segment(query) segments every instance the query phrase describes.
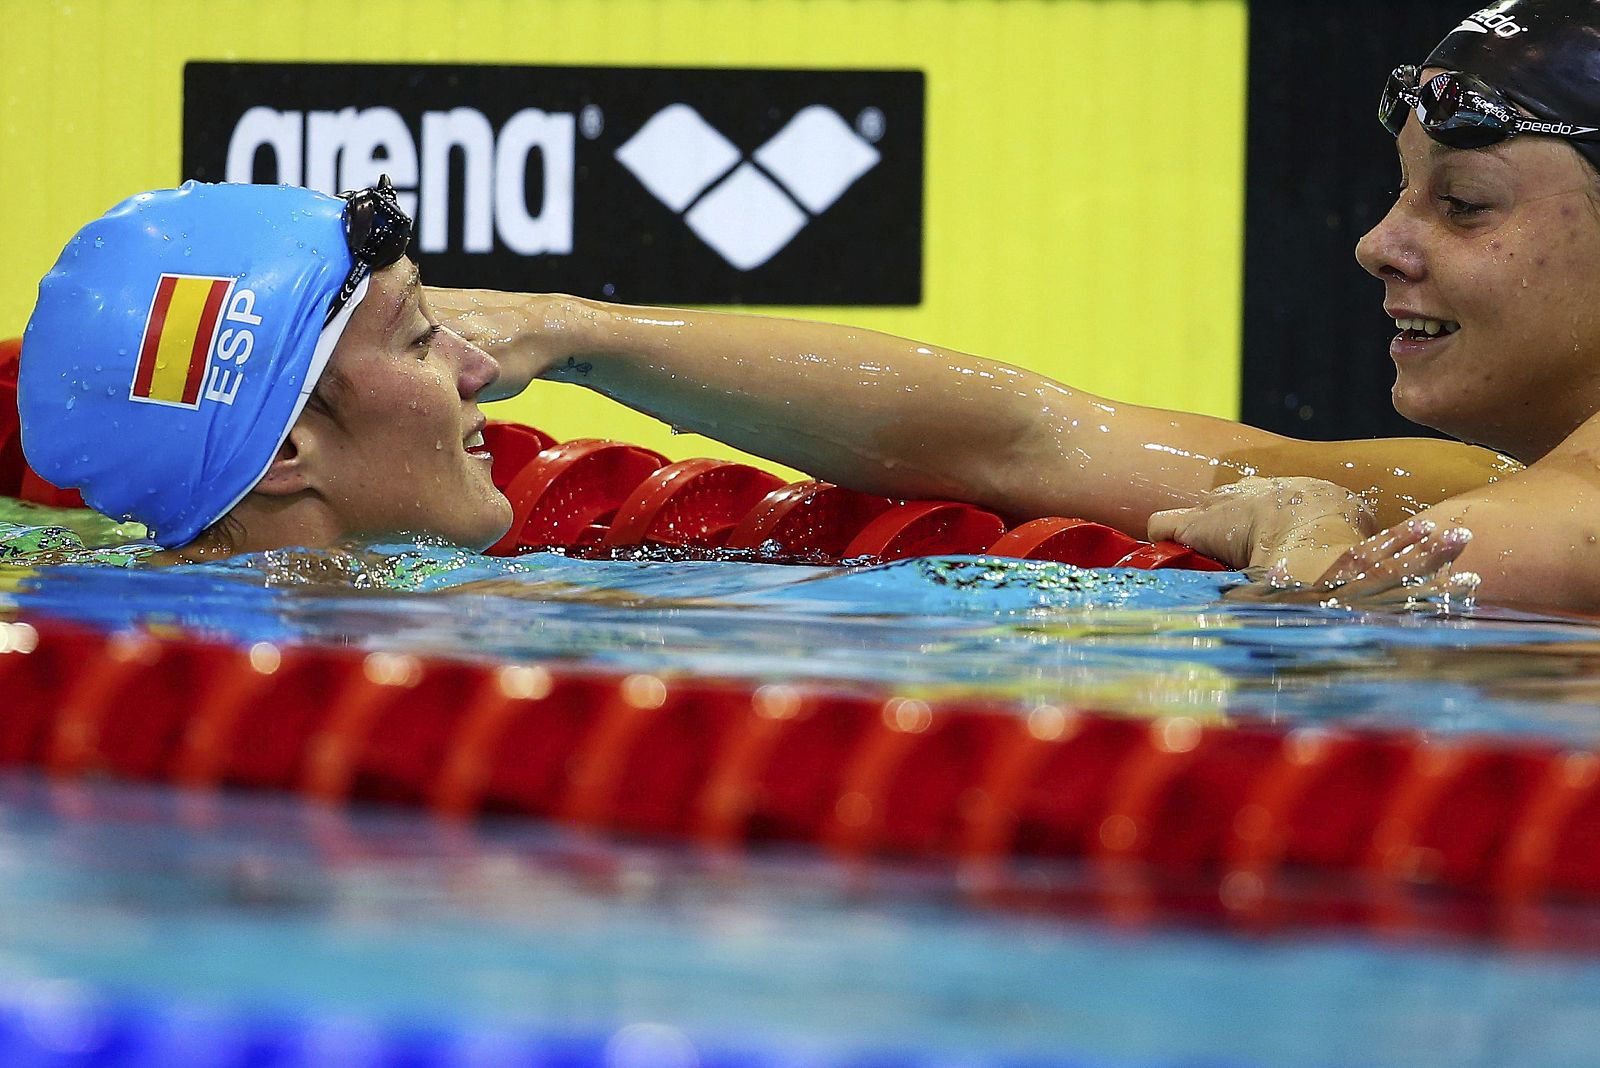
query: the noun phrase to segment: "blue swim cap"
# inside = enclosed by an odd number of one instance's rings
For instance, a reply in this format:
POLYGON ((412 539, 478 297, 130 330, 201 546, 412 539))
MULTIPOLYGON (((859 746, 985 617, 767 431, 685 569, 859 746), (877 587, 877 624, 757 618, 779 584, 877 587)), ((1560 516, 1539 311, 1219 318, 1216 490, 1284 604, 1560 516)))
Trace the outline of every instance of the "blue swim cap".
POLYGON ((163 547, 183 546, 236 505, 264 475, 310 395, 370 279, 364 277, 338 315, 324 322, 353 265, 344 230, 345 200, 297 187, 186 182, 181 188, 134 195, 79 231, 40 285, 38 300, 24 334, 18 389, 23 448, 30 466, 56 486, 79 488, 87 503, 105 515, 142 522, 163 547))

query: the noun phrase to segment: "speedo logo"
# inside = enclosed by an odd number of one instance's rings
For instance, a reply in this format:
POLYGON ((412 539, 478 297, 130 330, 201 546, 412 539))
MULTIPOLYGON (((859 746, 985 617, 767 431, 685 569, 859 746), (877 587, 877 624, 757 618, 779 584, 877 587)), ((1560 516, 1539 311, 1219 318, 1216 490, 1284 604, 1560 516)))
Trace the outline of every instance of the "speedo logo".
POLYGON ((1453 32, 1493 33, 1502 38, 1509 38, 1525 31, 1526 28, 1518 24, 1511 15, 1486 10, 1475 13, 1464 20, 1453 32))
POLYGON ((1526 120, 1521 127, 1524 131, 1567 136, 1597 132, 1597 128, 1578 126, 1565 123, 1551 123, 1526 120))

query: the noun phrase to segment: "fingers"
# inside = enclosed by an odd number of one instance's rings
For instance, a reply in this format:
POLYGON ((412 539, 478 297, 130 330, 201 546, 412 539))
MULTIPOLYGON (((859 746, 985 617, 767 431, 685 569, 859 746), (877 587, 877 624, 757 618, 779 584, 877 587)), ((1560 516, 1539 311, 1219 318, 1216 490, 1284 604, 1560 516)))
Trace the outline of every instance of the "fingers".
POLYGON ((1408 551, 1426 542, 1436 532, 1436 525, 1430 521, 1418 521, 1412 520, 1382 531, 1348 550, 1317 580, 1318 584, 1328 585, 1343 584, 1364 576, 1368 569, 1394 556, 1408 551))
POLYGON ((1480 579, 1470 572, 1453 572, 1449 569, 1471 542, 1471 532, 1463 527, 1440 530, 1430 521, 1411 521, 1386 530, 1347 551, 1314 583, 1294 583, 1283 570, 1269 572, 1264 581, 1229 592, 1228 599, 1282 603, 1315 603, 1351 606, 1385 604, 1435 594, 1451 599, 1471 599, 1480 579))
POLYGON ((1263 591, 1257 599, 1295 602, 1338 603, 1348 606, 1380 604, 1412 599, 1436 593, 1450 597, 1471 598, 1479 579, 1468 572, 1456 577, 1448 569, 1469 545, 1472 533, 1463 527, 1438 531, 1436 524, 1426 521, 1413 521, 1385 531, 1345 553, 1316 583, 1263 591))
POLYGON ((1463 528, 1452 528, 1441 532, 1432 521, 1409 521, 1375 536, 1350 550, 1323 574, 1316 585, 1331 589, 1348 586, 1374 591, 1426 580, 1459 557, 1471 541, 1471 532, 1463 528))
POLYGON ((1243 566, 1249 562, 1253 536, 1253 518, 1249 513, 1220 508, 1208 503, 1194 508, 1170 510, 1152 514, 1146 534, 1152 542, 1172 540, 1233 567, 1243 566))
POLYGON ((1166 540, 1181 541, 1178 535, 1186 524, 1186 520, 1194 510, 1186 508, 1164 510, 1153 513, 1150 517, 1147 529, 1147 539, 1153 542, 1166 540))

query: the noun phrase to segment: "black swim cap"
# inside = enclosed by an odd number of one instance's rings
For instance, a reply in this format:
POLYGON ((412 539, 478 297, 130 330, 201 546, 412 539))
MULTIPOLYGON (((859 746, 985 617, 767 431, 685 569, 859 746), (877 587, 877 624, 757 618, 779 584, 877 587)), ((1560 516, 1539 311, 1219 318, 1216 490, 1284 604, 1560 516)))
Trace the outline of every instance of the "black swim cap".
MULTIPOLYGON (((1600 127, 1600 0, 1501 0, 1469 16, 1431 52, 1421 66, 1476 74, 1537 119, 1600 127)), ((1600 142, 1571 141, 1572 146, 1600 171, 1600 142)))

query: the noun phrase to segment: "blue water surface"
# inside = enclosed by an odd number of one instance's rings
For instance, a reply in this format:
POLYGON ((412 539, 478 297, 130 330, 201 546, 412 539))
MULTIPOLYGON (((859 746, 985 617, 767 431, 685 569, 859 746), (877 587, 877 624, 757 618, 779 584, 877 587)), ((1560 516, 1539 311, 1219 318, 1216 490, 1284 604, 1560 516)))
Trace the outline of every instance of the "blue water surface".
POLYGON ((1236 574, 1074 568, 1070 565, 976 557, 929 558, 853 568, 796 567, 733 561, 598 561, 542 553, 502 560, 426 543, 369 547, 355 554, 277 552, 172 568, 59 565, 15 571, 0 605, 117 629, 158 623, 229 641, 332 642, 360 647, 512 661, 578 663, 612 669, 757 680, 880 685, 931 696, 979 695, 1145 714, 1185 712, 1311 723, 1383 724, 1446 733, 1521 735, 1586 746, 1600 743, 1600 686, 1592 669, 1600 655, 1600 629, 1588 622, 1485 611, 1445 612, 1438 605, 1363 610, 1235 603, 1222 594, 1246 581, 1236 574))
MULTIPOLYGON (((409 812, 325 809, 303 801, 0 776, 0 1065, 536 1065, 548 1068, 1015 1068, 1186 1065, 1593 1065, 1600 957, 1364 932, 1360 925, 1263 934, 1117 923, 1082 912, 995 907, 959 868, 839 864, 804 851, 728 855, 598 838, 529 823, 459 827, 409 812)), ((1264 607, 1224 599, 1239 575, 1097 570, 968 556, 847 569, 724 561, 588 561, 547 554, 504 560, 409 542, 338 553, 281 552, 163 569, 50 548, 0 559, 0 609, 118 629, 157 624, 228 642, 335 642, 367 649, 822 685, 874 684, 924 696, 979 695, 1150 714, 1400 726, 1441 734, 1490 733, 1589 746, 1600 742, 1599 629, 1585 621, 1439 609, 1264 607)))

